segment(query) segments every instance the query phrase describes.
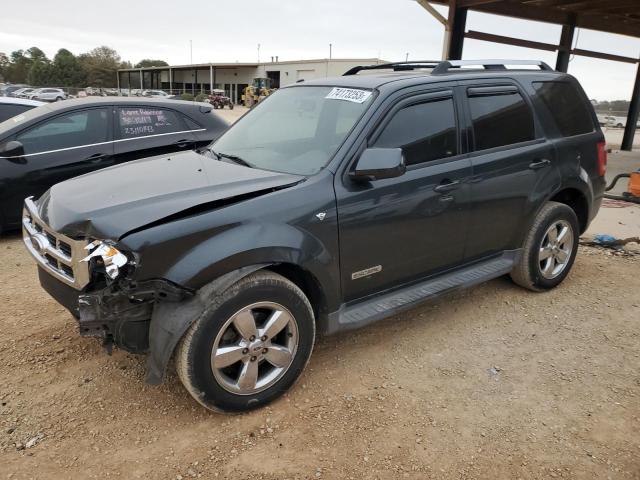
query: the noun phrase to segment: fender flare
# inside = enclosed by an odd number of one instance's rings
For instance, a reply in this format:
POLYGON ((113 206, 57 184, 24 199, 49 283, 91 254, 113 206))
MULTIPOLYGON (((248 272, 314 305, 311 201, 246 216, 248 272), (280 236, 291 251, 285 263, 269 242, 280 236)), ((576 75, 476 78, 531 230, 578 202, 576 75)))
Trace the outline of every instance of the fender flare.
POLYGON ((205 311, 212 298, 222 292, 241 279, 269 265, 265 263, 240 268, 222 276, 202 287, 194 297, 182 302, 159 302, 154 307, 149 332, 149 353, 147 359, 146 383, 153 385, 158 385, 162 383, 167 366, 178 343, 187 330, 205 311))

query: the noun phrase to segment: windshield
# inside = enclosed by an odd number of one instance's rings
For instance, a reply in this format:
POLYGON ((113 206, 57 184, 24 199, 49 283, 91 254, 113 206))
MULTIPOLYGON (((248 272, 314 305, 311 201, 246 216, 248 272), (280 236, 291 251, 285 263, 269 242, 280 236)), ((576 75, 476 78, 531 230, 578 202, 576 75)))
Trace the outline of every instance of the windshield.
POLYGON ((311 175, 322 169, 327 163, 371 102, 373 97, 371 91, 329 87, 311 87, 301 86, 279 90, 251 110, 210 147, 217 153, 239 157, 245 162, 255 168, 302 175, 311 175))

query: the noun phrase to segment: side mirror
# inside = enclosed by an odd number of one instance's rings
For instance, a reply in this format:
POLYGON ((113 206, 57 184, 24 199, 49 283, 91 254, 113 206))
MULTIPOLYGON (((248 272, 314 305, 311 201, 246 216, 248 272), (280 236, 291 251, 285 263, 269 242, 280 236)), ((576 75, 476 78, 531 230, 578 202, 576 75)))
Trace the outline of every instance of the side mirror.
POLYGON ((355 170, 350 173, 350 177, 355 180, 374 180, 392 178, 402 176, 406 171, 406 167, 402 150, 401 148, 368 148, 362 154, 358 160, 355 170))
POLYGON ((15 141, 10 141, 0 145, 0 157, 20 157, 24 155, 24 148, 22 143, 14 140, 15 141))

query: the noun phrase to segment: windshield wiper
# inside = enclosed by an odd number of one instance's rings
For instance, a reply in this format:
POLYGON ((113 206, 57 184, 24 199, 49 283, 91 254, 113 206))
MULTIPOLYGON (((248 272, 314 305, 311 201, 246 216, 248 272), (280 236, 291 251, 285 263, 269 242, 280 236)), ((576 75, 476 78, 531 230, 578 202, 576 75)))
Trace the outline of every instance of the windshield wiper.
POLYGON ((237 164, 245 166, 251 168, 255 167, 254 166, 242 158, 238 156, 221 152, 217 152, 212 149, 209 149, 218 159, 225 158, 230 160, 237 164))

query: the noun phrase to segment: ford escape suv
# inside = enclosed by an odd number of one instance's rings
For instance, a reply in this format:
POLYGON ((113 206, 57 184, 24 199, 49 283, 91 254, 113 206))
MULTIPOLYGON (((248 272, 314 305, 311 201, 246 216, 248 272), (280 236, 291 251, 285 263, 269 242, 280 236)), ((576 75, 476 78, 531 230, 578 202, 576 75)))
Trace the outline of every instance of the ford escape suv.
POLYGON ((41 286, 77 318, 81 335, 100 337, 106 346, 148 355, 147 382, 160 383, 171 358, 175 358, 177 373, 191 395, 206 408, 221 411, 242 411, 263 405, 285 392, 298 378, 310 358, 316 331, 329 334, 361 327, 449 291, 508 274, 519 285, 538 292, 554 288, 567 277, 576 256, 579 236, 597 213, 603 196, 606 159, 604 138, 587 97, 575 79, 540 62, 508 61, 398 63, 356 67, 341 77, 307 81, 283 88, 256 106, 212 144, 202 150, 160 155, 112 167, 56 184, 39 198, 25 200, 23 219, 24 244, 37 262, 41 286))

